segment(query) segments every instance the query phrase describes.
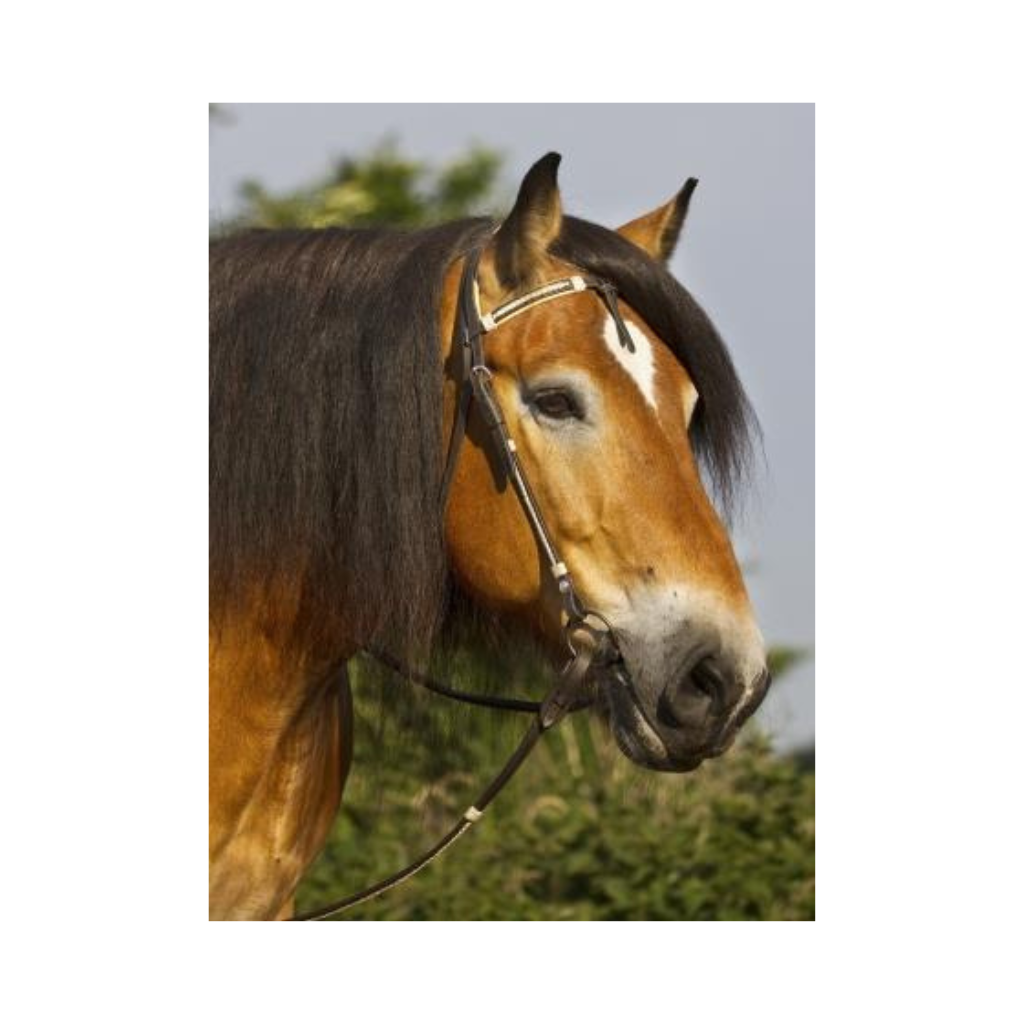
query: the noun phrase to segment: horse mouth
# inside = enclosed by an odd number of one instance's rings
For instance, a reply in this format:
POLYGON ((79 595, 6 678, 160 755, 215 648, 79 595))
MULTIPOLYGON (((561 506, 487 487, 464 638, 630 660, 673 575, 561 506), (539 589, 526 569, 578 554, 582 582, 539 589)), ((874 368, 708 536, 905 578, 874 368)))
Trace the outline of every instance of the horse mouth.
POLYGON ((694 771, 708 758, 722 754, 731 742, 717 735, 714 742, 696 741, 694 737, 674 735, 663 727, 657 726, 637 693, 626 666, 620 662, 603 671, 598 678, 599 705, 609 723, 612 734, 619 748, 630 760, 644 768, 655 771, 681 773, 694 771))

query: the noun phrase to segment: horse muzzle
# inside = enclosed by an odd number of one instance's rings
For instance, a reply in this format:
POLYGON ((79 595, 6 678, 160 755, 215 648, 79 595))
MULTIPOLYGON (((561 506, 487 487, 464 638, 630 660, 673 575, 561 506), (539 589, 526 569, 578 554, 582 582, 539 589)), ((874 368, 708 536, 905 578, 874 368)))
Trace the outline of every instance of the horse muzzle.
POLYGON ((766 667, 751 681, 740 680, 726 665, 712 658, 703 658, 683 675, 671 681, 654 695, 636 684, 624 661, 611 666, 599 679, 601 699, 617 743, 624 754, 642 766, 657 771, 685 772, 695 770, 706 758, 718 756, 730 747, 739 729, 760 706, 772 681, 766 667))

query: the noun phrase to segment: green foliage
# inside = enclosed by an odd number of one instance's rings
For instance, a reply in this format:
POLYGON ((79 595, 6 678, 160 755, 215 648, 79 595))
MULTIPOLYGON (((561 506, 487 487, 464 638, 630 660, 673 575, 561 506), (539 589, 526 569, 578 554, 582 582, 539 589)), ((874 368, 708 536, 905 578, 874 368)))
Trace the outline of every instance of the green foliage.
POLYGON ((773 678, 777 678, 808 656, 808 651, 802 648, 780 645, 768 650, 768 667, 773 678))
POLYGON ((258 182, 248 181, 241 187, 246 206, 240 221, 248 226, 283 227, 365 226, 383 224, 416 227, 489 211, 486 203, 493 192, 500 166, 500 157, 493 151, 479 146, 441 168, 400 155, 394 142, 385 141, 364 159, 345 158, 326 181, 282 195, 272 195, 258 182))
MULTIPOLYGON (((753 732, 732 751, 689 775, 659 775, 643 771, 626 760, 594 717, 580 714, 547 736, 525 767, 481 820, 458 844, 405 885, 348 913, 347 918, 406 920, 677 920, 814 919, 814 776, 772 753, 765 739, 753 732)), ((380 680, 365 664, 354 673, 358 715, 355 762, 339 818, 326 848, 299 891, 300 911, 356 890, 404 866, 451 826, 509 752, 525 725, 521 718, 479 709, 451 710, 450 703, 391 682, 392 706, 381 728, 380 680)), ((454 668, 458 685, 473 688, 474 662, 468 658, 454 668)))

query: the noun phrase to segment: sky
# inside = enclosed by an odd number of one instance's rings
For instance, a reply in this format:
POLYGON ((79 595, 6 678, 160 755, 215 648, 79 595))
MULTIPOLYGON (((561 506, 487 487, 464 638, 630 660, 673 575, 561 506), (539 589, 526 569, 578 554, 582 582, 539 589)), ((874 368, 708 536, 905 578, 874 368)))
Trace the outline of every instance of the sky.
POLYGON ((324 176, 338 157, 363 154, 387 137, 395 140, 405 156, 439 164, 463 154, 471 144, 483 144, 504 156, 501 190, 512 201, 522 173, 549 149, 563 154, 559 177, 565 211, 613 228, 667 201, 690 175, 700 179, 671 269, 703 305, 728 345, 763 428, 764 461, 733 537, 766 641, 806 649, 807 657, 774 685, 758 717, 782 750, 814 742, 814 107, 808 104, 296 104, 228 104, 210 131, 210 219, 216 222, 239 210, 238 184, 254 178, 272 191, 312 184, 324 176))

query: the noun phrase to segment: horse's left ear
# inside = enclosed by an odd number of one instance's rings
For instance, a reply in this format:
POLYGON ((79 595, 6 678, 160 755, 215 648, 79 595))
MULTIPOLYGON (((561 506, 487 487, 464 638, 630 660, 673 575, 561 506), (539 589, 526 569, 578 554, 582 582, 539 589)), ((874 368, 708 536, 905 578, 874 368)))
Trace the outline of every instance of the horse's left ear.
POLYGON ((495 268, 502 284, 507 288, 514 288, 543 277, 548 246, 556 239, 561 229, 562 215, 561 200, 557 180, 557 171, 562 156, 552 151, 540 159, 529 170, 522 181, 514 208, 499 228, 494 239, 495 268))
POLYGON ((676 196, 661 207, 618 228, 618 232, 655 259, 666 262, 670 259, 678 241, 687 212, 691 196, 698 182, 696 178, 689 178, 676 196))

